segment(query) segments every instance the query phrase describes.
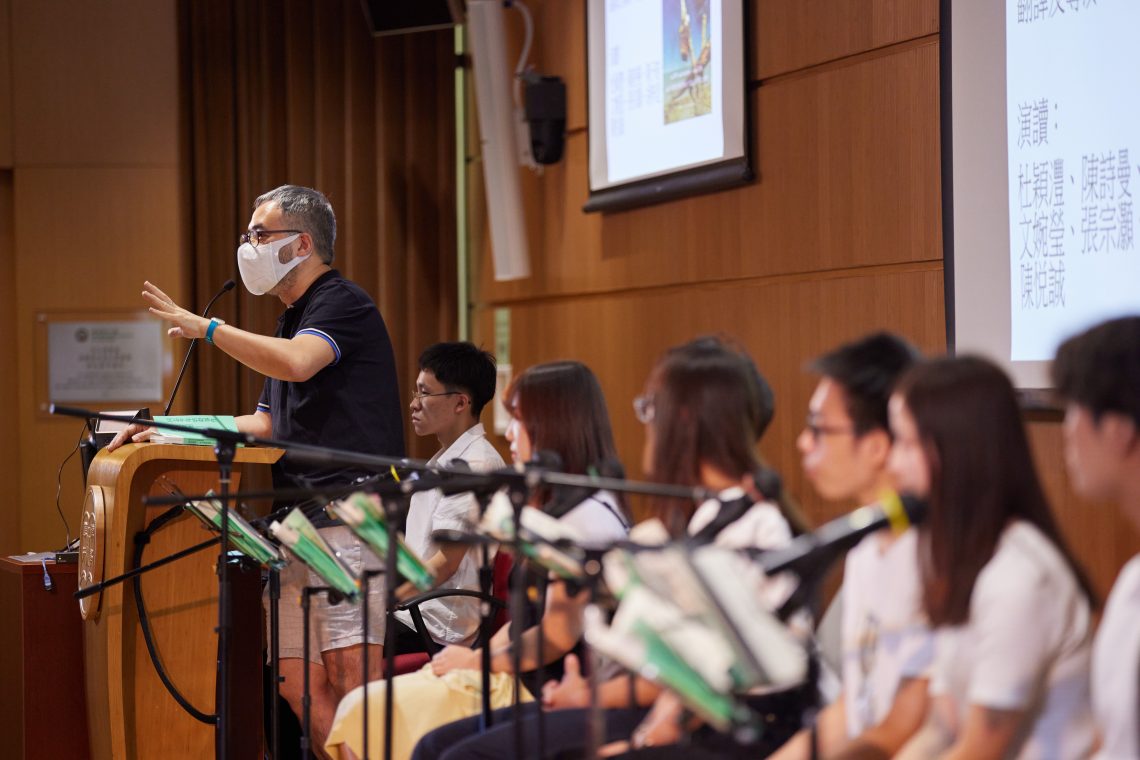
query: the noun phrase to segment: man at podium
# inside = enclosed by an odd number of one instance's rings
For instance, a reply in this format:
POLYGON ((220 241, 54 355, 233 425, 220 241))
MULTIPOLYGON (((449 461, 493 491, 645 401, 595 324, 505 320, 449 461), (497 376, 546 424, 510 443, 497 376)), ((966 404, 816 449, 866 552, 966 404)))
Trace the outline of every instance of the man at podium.
MULTIPOLYGON (((368 293, 332 269, 336 224, 333 208, 322 192, 286 184, 257 197, 247 231, 241 235, 236 259, 243 283, 252 295, 273 294, 287 306, 272 337, 249 332, 215 318, 204 318, 179 306, 159 288, 147 281, 142 294, 152 313, 170 323, 170 336, 202 339, 267 378, 255 412, 235 418, 239 430, 257 436, 397 457, 404 455, 403 427, 392 346, 383 319, 368 293)), ((315 745, 323 743, 339 700, 348 691, 361 684, 362 634, 361 604, 329 606, 323 595, 313 601, 312 632, 318 645, 310 655, 311 713, 315 745)), ((280 612, 281 693, 299 717, 302 710, 302 616, 299 601, 303 585, 325 585, 292 568, 283 572, 280 612)), ((308 469, 281 463, 274 466, 274 487, 337 487, 371 473, 349 469, 308 469)), ((309 516, 327 542, 359 571, 368 553, 347 527, 335 523, 320 510, 309 516)), ((385 611, 383 583, 371 585, 369 656, 379 678, 385 611)), ((130 440, 145 441, 152 431, 133 426, 116 437, 109 450, 130 440)))

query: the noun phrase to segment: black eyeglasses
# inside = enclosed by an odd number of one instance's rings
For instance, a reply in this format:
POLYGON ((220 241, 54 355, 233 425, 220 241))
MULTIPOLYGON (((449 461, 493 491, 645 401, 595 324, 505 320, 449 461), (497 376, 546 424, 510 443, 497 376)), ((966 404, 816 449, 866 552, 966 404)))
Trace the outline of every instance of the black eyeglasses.
POLYGON ((425 398, 438 396, 459 395, 463 395, 461 391, 449 391, 433 393, 422 391, 418 389, 412 392, 412 401, 414 402, 418 400, 421 401, 425 398))
POLYGON ((855 429, 851 426, 832 426, 821 424, 810 414, 805 421, 805 428, 811 435, 814 441, 817 442, 823 437, 827 435, 834 435, 855 434, 855 429))
POLYGON ((303 233, 303 230, 288 229, 278 230, 257 229, 246 231, 240 235, 239 240, 241 244, 249 243, 257 246, 265 243, 269 235, 284 233, 299 234, 303 233))

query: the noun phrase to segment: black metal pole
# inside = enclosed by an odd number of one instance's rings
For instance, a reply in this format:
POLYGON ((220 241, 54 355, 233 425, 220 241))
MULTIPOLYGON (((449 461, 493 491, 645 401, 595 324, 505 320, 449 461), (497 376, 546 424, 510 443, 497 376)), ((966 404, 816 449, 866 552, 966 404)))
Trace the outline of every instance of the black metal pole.
MULTIPOLYGON (((514 757, 523 758, 524 735, 520 700, 521 678, 521 641, 528 582, 517 583, 511 594, 512 607, 510 627, 511 657, 514 690, 512 714, 514 723, 513 731, 514 747, 514 757)), ((519 547, 519 537, 521 530, 521 514, 526 501, 526 490, 511 487, 509 494, 514 511, 513 518, 515 546, 519 547)), ((521 558, 521 551, 516 550, 516 562, 521 558)), ((540 615, 545 611, 539 610, 540 615)), ((525 571, 523 577, 527 577, 525 571)))
MULTIPOLYGON (((481 718, 482 722, 481 730, 485 731, 492 727, 493 719, 491 701, 491 639, 493 635, 493 621, 494 608, 490 603, 484 600, 482 604, 482 615, 480 623, 482 632, 480 637, 483 642, 481 654, 481 718)), ((480 569, 480 588, 487 599, 493 593, 494 567, 489 556, 488 546, 484 543, 481 547, 482 557, 482 565, 480 569)))
POLYGON ((362 604, 362 684, 363 688, 362 699, 362 732, 363 760, 369 760, 369 706, 368 695, 370 679, 369 666, 369 636, 370 620, 369 597, 370 572, 364 568, 362 563, 361 570, 362 604))
POLYGON ((102 582, 88 586, 73 592, 74 598, 81 599, 99 592, 109 587, 125 581, 195 553, 211 547, 220 541, 220 535, 148 564, 141 566, 102 582))
POLYGON ((269 643, 270 649, 271 687, 268 697, 271 701, 270 721, 271 729, 270 747, 273 760, 280 760, 279 747, 279 689, 281 681, 280 672, 279 633, 280 571, 270 566, 268 583, 270 603, 269 607, 270 639, 269 643))
POLYGON ((303 621, 303 683, 302 706, 302 725, 301 748, 303 760, 308 760, 312 757, 311 744, 311 691, 309 662, 310 644, 310 600, 311 596, 322 593, 331 595, 340 593, 329 587, 311 587, 307 586, 302 589, 301 602, 303 621))
MULTIPOLYGON (((218 645, 219 670, 218 677, 219 691, 216 729, 218 741, 217 760, 227 760, 229 749, 231 724, 230 663, 230 637, 232 622, 232 592, 228 567, 229 537, 229 506, 223 499, 221 511, 221 530, 218 569, 219 578, 218 645)), ((227 496, 230 490, 233 462, 236 451, 236 443, 218 440, 214 451, 218 462, 220 492, 223 497, 227 496)))
MULTIPOLYGON (((544 662, 545 654, 544 637, 545 633, 544 624, 544 613, 538 618, 537 625, 536 661, 537 666, 535 683, 540 691, 544 682, 544 662)), ((536 697, 537 705, 536 727, 537 739, 537 758, 545 758, 545 718, 542 705, 542 697, 540 692, 536 697)), ((549 593, 549 583, 540 581, 536 584, 541 586, 542 592, 539 596, 540 604, 545 612, 546 593, 549 593)))
POLYGON ((310 640, 310 596, 319 589, 313 587, 304 587, 302 591, 301 605, 303 616, 303 663, 302 727, 301 750, 303 760, 310 760, 311 704, 309 664, 310 640))
POLYGON ((399 518, 407 496, 384 498, 383 503, 385 508, 388 538, 388 551, 386 557, 385 581, 387 602, 384 653, 386 665, 385 682, 386 686, 385 713, 384 760, 392 760, 392 736, 394 712, 395 651, 395 626, 397 622, 395 618, 398 534, 396 523, 399 518))
MULTIPOLYGON (((604 718, 599 701, 598 660, 591 647, 587 647, 585 653, 589 666, 588 684, 590 697, 590 703, 588 721, 588 732, 589 738, 588 757, 596 757, 603 742, 604 726, 604 718)), ((583 565, 586 581, 589 589, 590 607, 597 611, 598 593, 603 569, 600 559, 596 556, 588 556, 583 565)), ((636 708, 636 702, 631 698, 629 708, 636 708)))

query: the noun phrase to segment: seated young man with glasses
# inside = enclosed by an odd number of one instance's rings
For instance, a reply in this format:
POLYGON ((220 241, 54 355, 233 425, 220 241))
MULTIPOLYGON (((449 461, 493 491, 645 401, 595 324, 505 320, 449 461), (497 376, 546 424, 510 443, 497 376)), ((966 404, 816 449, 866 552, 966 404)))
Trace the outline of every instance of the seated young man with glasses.
MULTIPOLYGON (((441 448, 430 460, 430 464, 444 466, 461 460, 474 471, 486 471, 504 467, 504 460, 488 440, 479 419, 483 409, 494 396, 496 383, 496 366, 492 355, 468 342, 434 344, 419 356, 419 373, 410 406, 412 426, 418 436, 435 436, 441 448)), ((430 539, 435 530, 470 530, 471 523, 478 520, 478 508, 470 493, 445 497, 437 490, 415 493, 411 499, 406 530, 408 546, 423 558, 436 577, 436 588, 478 590, 480 551, 460 545, 438 545, 430 539)), ((434 642, 444 645, 455 644, 470 645, 476 636, 479 623, 479 599, 457 596, 424 602, 419 607, 426 627, 434 642)), ((396 617, 402 624, 398 635, 407 637, 413 625, 410 613, 402 610, 396 617)), ((405 599, 417 593, 409 582, 397 590, 397 595, 405 599)))
MULTIPOLYGON (((922 610, 920 580, 916 557, 916 531, 894 534, 888 529, 868 536, 847 555, 841 597, 842 692, 839 698, 819 713, 813 735, 803 730, 772 756, 781 760, 812 757, 812 740, 816 741, 820 758, 866 755, 891 756, 920 728, 926 712, 928 672, 933 659, 933 638, 922 610)), ((811 369, 822 376, 810 401, 806 425, 797 442, 806 476, 824 499, 861 505, 875 502, 892 487, 886 464, 892 443, 887 416, 888 400, 897 378, 919 358, 912 346, 892 335, 879 333, 835 349, 812 363, 811 369)))

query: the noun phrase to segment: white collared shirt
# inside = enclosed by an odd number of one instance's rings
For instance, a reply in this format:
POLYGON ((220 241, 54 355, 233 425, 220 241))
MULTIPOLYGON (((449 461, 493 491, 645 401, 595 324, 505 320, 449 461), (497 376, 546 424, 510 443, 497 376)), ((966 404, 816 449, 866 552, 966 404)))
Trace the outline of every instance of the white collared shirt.
MULTIPOLYGON (((478 520, 477 504, 469 493, 445 497, 437 490, 414 493, 411 500, 406 529, 407 545, 426 561, 439 550, 431 538, 432 531, 440 530, 469 530, 478 520)), ((471 597, 452 597, 425 602, 420 607, 426 627, 434 640, 442 644, 469 644, 476 637, 479 621, 479 601, 471 597)), ((460 458, 476 473, 504 467, 504 460, 486 438, 483 425, 478 423, 466 431, 445 450, 436 453, 428 462, 432 465, 447 465, 460 458)), ((439 584, 438 588, 478 590, 479 551, 473 548, 468 551, 451 577, 439 584)), ((413 626, 409 611, 399 611, 395 617, 409 627, 413 626)))
POLYGON ((1140 729, 1136 718, 1140 703, 1138 676, 1140 672, 1140 629, 1137 612, 1140 608, 1140 556, 1136 556, 1125 565, 1110 593, 1093 648, 1092 680, 1092 706, 1102 742, 1095 760, 1114 760, 1118 758, 1134 758, 1140 756, 1140 729))

